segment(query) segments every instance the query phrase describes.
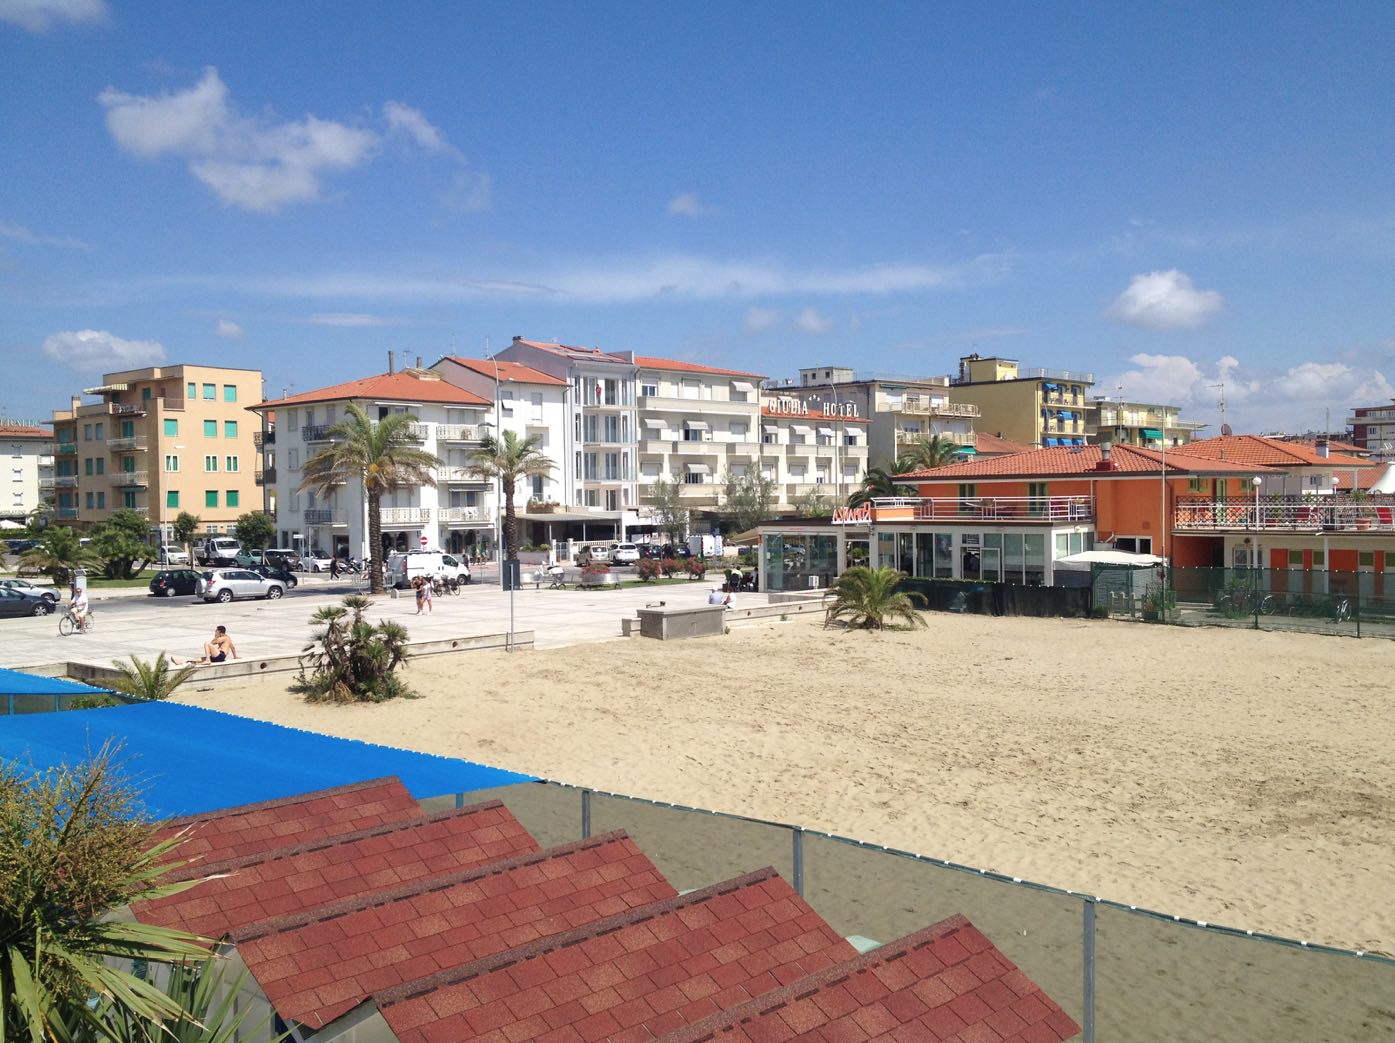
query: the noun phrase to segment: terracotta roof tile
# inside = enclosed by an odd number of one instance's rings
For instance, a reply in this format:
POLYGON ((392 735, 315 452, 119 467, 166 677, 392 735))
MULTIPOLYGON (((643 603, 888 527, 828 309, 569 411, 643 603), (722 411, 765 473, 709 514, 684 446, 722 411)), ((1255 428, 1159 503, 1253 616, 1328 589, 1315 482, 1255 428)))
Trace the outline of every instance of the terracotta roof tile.
MULTIPOLYGON (((429 956, 442 971, 676 895, 675 890, 623 832, 614 832, 555 848, 436 877, 233 932, 231 940, 280 1016, 318 1029, 375 993, 410 980, 402 971, 414 959, 429 956)), ((463 1003, 443 991, 432 1005, 463 1003)), ((577 996, 592 994, 589 984, 577 996)))
POLYGON ((54 432, 46 428, 31 425, 0 422, 0 438, 7 438, 32 439, 46 441, 53 441, 55 437, 54 432))
POLYGON ((784 976, 794 981, 852 956, 852 947, 816 915, 773 870, 763 870, 482 960, 432 980, 405 985, 373 997, 388 1024, 403 1043, 466 1038, 483 1022, 499 1027, 510 1040, 551 1038, 553 1032, 582 1039, 649 1040, 777 986, 784 976), (776 940, 775 927, 796 922, 806 930, 783 942, 776 940), (440 1015, 447 1006, 456 1013, 440 1015))
POLYGON ((980 455, 1006 455, 1014 453, 1031 451, 1032 447, 1027 445, 1010 440, 989 432, 977 431, 974 435, 974 445, 976 452, 980 455))
POLYGON ((291 915, 356 896, 539 849, 535 841, 501 803, 492 801, 403 823, 396 823, 221 863, 182 868, 170 874, 178 880, 213 875, 185 892, 133 907, 138 920, 148 923, 173 926, 214 939, 264 920, 291 915))
MULTIPOLYGON (((1163 455, 1156 451, 1128 445, 1113 445, 1110 457, 1112 471, 1096 471, 1103 458, 1101 446, 1067 447, 1052 447, 985 459, 978 459, 897 475, 898 481, 956 481, 962 479, 1013 479, 1047 477, 1065 477, 1096 474, 1103 478, 1112 475, 1160 474, 1164 463, 1163 455)), ((1220 475, 1265 473, 1271 469, 1259 465, 1228 460, 1209 460, 1194 456, 1184 456, 1179 448, 1165 453, 1165 464, 1169 473, 1181 475, 1220 475)))
POLYGON ((478 359, 447 355, 443 361, 449 361, 491 378, 496 377, 496 365, 498 379, 503 382, 558 386, 568 386, 568 381, 525 365, 507 360, 478 359))
POLYGON ((188 833, 174 855, 180 859, 198 859, 201 863, 219 862, 396 822, 423 818, 420 807, 397 777, 385 777, 279 799, 170 820, 162 824, 156 837, 166 839, 185 829, 188 833))
POLYGON ((634 355, 634 363, 643 369, 655 369, 737 377, 747 377, 753 380, 764 380, 764 375, 729 369, 719 368, 690 362, 659 357, 634 355))
POLYGON ((1358 467, 1369 466, 1371 462, 1361 458, 1332 453, 1326 457, 1319 456, 1314 447, 1302 443, 1253 435, 1227 435, 1191 442, 1169 452, 1169 459, 1178 454, 1210 460, 1223 460, 1231 462, 1262 465, 1279 468, 1302 467, 1358 467))
POLYGON ((964 917, 958 915, 863 955, 852 958, 665 1035, 662 1043, 779 1043, 796 1037, 810 1043, 863 1043, 870 1040, 980 1040, 991 1043, 1008 1040, 1059 1043, 1076 1035, 1081 1029, 964 917))
POLYGON ((425 377, 409 371, 380 374, 305 392, 276 400, 268 400, 247 408, 254 409, 276 409, 299 404, 364 399, 383 401, 440 403, 451 405, 490 406, 490 401, 447 382, 434 372, 425 377))

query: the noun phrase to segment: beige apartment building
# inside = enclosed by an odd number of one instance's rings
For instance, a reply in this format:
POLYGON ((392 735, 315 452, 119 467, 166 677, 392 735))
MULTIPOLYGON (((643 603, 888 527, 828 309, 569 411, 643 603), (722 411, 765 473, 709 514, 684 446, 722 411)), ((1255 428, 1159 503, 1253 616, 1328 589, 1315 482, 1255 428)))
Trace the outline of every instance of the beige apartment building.
POLYGON ((974 354, 960 358, 958 377, 951 382, 949 392, 956 400, 979 407, 977 428, 1034 448, 1050 446, 1084 446, 1089 432, 1086 415, 1088 393, 1094 382, 1092 373, 1045 369, 1020 369, 1018 361, 974 354))
POLYGON ((20 523, 44 502, 53 503, 54 491, 53 463, 54 437, 52 431, 40 422, 0 420, 0 452, 5 460, 5 488, 0 490, 0 518, 20 523))
POLYGON ((262 400, 262 373, 258 370, 177 364, 104 374, 102 383, 81 392, 100 401, 87 404, 75 395, 68 410, 54 411, 54 507, 58 520, 83 524, 98 523, 120 510, 136 510, 161 532, 182 511, 199 516, 207 533, 230 532, 239 516, 264 506, 258 479, 257 418, 246 409, 262 400))

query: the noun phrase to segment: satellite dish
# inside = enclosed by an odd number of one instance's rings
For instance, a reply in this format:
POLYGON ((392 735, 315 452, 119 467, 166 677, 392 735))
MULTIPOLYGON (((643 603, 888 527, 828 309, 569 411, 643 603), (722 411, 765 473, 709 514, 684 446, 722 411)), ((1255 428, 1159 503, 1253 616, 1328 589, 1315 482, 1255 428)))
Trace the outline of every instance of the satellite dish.
POLYGON ((1233 435, 1233 431, 1231 427, 1227 422, 1221 425, 1221 436, 1229 436, 1233 435))

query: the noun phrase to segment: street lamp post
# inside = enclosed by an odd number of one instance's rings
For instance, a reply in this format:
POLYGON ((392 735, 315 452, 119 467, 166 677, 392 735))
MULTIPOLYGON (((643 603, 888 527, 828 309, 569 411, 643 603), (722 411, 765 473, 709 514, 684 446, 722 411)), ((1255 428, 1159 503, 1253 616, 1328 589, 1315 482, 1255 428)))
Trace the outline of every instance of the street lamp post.
POLYGON ((1251 479, 1254 492, 1254 528, 1255 532, 1251 555, 1251 568, 1257 570, 1259 566, 1259 536, 1261 527, 1260 508, 1260 489, 1263 479, 1257 475, 1251 479))

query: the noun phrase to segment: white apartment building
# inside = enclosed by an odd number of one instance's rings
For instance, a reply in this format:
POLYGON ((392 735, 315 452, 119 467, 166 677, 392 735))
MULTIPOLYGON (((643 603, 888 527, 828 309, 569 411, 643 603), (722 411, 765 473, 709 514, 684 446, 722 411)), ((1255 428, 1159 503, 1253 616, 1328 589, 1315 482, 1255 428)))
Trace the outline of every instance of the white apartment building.
POLYGON ((780 391, 764 391, 761 401, 761 443, 758 463, 763 475, 775 482, 775 513, 786 514, 795 512, 795 505, 811 495, 826 498, 831 506, 841 505, 860 486, 869 462, 868 418, 859 415, 856 401, 842 401, 836 406, 831 402, 809 401, 780 391))
POLYGON ((42 503, 53 504, 55 487, 54 462, 55 437, 53 431, 37 422, 10 421, 0 420, 0 450, 5 462, 5 485, 0 494, 0 518, 21 522, 42 503))
POLYGON ((369 554, 366 501, 360 484, 350 482, 327 495, 300 488, 305 461, 333 443, 332 428, 344 418, 349 404, 357 404, 375 421, 392 414, 409 413, 422 448, 446 462, 436 473, 437 485, 407 488, 383 496, 381 516, 384 550, 392 551, 426 546, 463 554, 487 553, 495 541, 496 508, 491 485, 468 470, 468 455, 492 424, 493 400, 446 381, 439 372, 415 368, 378 375, 262 403, 250 408, 267 419, 274 415, 274 428, 266 422, 263 432, 263 472, 273 489, 279 544, 328 554, 364 557, 369 554))

